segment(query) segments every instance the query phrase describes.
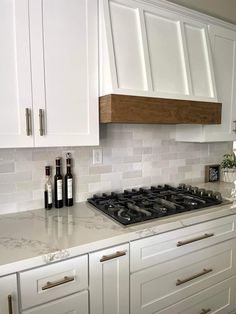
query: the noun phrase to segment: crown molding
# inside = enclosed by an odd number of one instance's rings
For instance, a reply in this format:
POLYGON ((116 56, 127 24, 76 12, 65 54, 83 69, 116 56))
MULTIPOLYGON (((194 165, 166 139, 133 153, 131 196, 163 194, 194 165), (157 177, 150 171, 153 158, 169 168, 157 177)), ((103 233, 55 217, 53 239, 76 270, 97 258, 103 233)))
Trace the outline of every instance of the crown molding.
POLYGON ((167 10, 171 11, 171 12, 175 11, 177 13, 196 20, 199 21, 199 19, 203 22, 207 24, 214 24, 220 26, 236 31, 236 25, 234 24, 215 17, 213 17, 204 13, 196 11, 192 9, 187 8, 181 5, 176 4, 165 0, 136 0, 137 2, 144 3, 167 10))

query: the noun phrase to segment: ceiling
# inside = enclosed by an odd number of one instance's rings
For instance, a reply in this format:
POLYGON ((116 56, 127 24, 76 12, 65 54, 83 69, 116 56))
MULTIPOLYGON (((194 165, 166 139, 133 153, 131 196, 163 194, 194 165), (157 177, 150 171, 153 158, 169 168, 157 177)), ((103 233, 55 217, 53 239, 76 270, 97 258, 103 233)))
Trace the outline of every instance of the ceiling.
POLYGON ((235 24, 236 24, 236 0, 167 0, 169 1, 178 4, 182 5, 191 9, 199 11, 213 16, 235 24))

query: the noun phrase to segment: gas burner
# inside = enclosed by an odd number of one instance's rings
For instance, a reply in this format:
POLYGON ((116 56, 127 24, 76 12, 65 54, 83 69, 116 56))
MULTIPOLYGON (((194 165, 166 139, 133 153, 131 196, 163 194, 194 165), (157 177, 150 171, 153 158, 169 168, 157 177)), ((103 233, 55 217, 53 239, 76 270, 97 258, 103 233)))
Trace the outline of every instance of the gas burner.
POLYGON ((145 187, 137 189, 132 189, 126 190, 122 193, 116 192, 97 194, 87 200, 88 202, 112 218, 124 225, 128 225, 153 219, 198 209, 226 203, 222 198, 221 193, 198 188, 199 187, 184 184, 180 184, 177 188, 169 185, 162 185, 152 186, 149 188, 145 187))

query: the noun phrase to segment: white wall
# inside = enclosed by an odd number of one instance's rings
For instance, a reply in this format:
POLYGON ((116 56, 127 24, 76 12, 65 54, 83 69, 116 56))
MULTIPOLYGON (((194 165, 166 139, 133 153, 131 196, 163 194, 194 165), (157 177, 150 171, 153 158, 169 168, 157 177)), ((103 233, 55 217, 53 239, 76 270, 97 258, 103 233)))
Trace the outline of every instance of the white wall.
POLYGON ((189 8, 195 10, 217 17, 232 23, 236 24, 236 0, 167 0, 169 1, 189 8))

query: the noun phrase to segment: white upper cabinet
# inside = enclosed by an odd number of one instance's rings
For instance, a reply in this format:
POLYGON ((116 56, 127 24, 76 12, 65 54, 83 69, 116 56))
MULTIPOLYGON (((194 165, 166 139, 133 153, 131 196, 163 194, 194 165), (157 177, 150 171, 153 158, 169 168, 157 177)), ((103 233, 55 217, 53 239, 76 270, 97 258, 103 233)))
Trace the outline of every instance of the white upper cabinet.
POLYGON ((30 10, 31 44, 32 65, 33 98, 35 117, 35 146, 90 145, 94 145, 98 144, 98 56, 98 18, 97 1, 91 0, 29 0, 30 10))
POLYGON ((99 140, 98 123, 98 15, 97 0, 0 0, 0 38, 1 42, 0 57, 0 101, 1 105, 0 126, 0 147, 64 146, 97 145, 99 140))
POLYGON ((209 31, 213 56, 213 60, 216 79, 216 84, 218 92, 219 100, 222 104, 222 123, 219 125, 193 126, 178 126, 177 129, 176 139, 182 141, 210 142, 223 141, 232 141, 236 140, 236 116, 236 28, 235 31, 216 25, 209 25, 209 31))
POLYGON ((119 0, 102 0, 100 9, 102 18, 101 25, 101 73, 100 94, 103 95, 111 93, 170 98, 212 101, 217 101, 216 90, 207 25, 158 6, 158 0, 156 5, 149 5, 144 2, 119 0))
POLYGON ((30 61, 29 30, 28 15, 28 0, 0 0, 0 40, 1 44, 0 55, 0 105, 1 109, 0 120, 0 147, 4 147, 33 146, 33 139, 30 133, 30 121, 28 120, 28 133, 27 130, 27 118, 30 118, 32 106, 31 84, 30 61), (28 107, 28 116, 26 116, 26 110, 28 107))

